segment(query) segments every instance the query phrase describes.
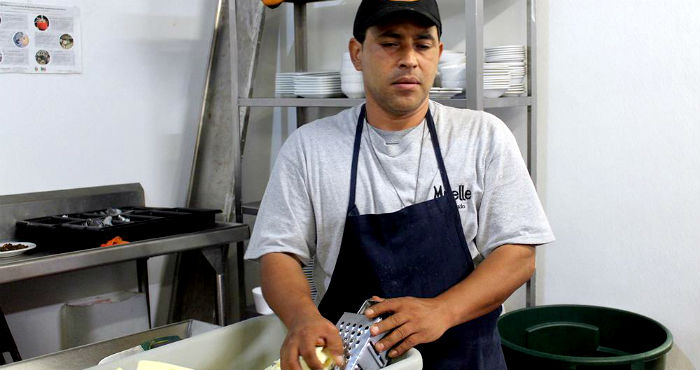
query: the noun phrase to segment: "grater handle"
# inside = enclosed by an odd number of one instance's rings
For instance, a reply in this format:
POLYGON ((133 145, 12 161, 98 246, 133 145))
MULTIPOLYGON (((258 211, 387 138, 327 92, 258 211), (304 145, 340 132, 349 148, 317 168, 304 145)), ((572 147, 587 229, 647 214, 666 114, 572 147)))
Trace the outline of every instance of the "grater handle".
POLYGON ((370 299, 366 299, 368 300, 365 300, 361 307, 358 311, 357 314, 362 315, 364 315, 365 310, 370 307, 381 302, 370 299))

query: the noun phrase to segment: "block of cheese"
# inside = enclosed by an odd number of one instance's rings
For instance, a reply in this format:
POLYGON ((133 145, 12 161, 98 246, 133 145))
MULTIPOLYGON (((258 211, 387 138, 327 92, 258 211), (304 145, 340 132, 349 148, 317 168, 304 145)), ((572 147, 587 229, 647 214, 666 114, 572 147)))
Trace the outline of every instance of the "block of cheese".
POLYGON ((172 364, 167 363, 163 362, 146 360, 139 360, 137 366, 137 370, 191 370, 191 369, 172 364))
MULTIPOLYGON (((319 360, 323 366, 322 370, 329 370, 333 368, 334 364, 332 356, 325 351, 323 347, 316 347, 316 355, 319 360)), ((278 359, 271 365, 263 370, 281 370, 280 364, 280 360, 278 359)), ((302 357, 303 356, 299 356, 301 366, 303 370, 311 370, 302 357)))

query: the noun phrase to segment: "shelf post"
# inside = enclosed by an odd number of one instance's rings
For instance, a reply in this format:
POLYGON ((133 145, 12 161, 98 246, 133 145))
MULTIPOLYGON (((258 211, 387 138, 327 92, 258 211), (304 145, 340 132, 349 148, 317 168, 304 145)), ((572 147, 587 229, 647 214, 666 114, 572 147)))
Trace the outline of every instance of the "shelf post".
POLYGON ((465 49, 467 60, 466 83, 466 108, 474 110, 484 110, 483 89, 483 70, 484 56, 483 33, 484 14, 483 13, 483 0, 465 0, 466 36, 466 42, 465 49))
MULTIPOLYGON (((294 2, 294 27, 295 59, 295 70, 298 72, 306 72, 308 67, 307 62, 307 45, 306 22, 306 3, 302 2, 294 2)), ((297 127, 299 127, 307 122, 307 109, 302 107, 296 107, 296 115, 297 127)))
MULTIPOLYGON (((237 223, 242 223, 243 219, 241 203, 242 187, 241 181, 242 177, 241 169, 242 165, 241 151, 240 110, 238 99, 239 95, 238 64, 237 11, 237 7, 236 0, 229 0, 228 4, 229 18, 228 16, 229 28, 229 43, 231 79, 231 102, 232 106, 231 127, 231 152, 233 163, 233 199, 234 203, 233 212, 225 212, 224 216, 225 220, 230 222, 232 216, 237 223)), ((240 321, 245 305, 244 264, 242 257, 244 250, 244 242, 236 242, 237 283, 234 288, 236 291, 233 296, 238 296, 238 303, 233 306, 232 318, 234 322, 240 321)))
MULTIPOLYGON (((527 108, 528 112, 527 117, 528 139, 527 144, 528 148, 527 153, 527 164, 533 184, 537 186, 537 96, 536 45, 536 15, 535 0, 526 0, 527 14, 527 37, 526 60, 527 90, 527 95, 531 97, 531 101, 527 108)), ((536 306, 536 271, 526 285, 526 307, 531 307, 536 306)))

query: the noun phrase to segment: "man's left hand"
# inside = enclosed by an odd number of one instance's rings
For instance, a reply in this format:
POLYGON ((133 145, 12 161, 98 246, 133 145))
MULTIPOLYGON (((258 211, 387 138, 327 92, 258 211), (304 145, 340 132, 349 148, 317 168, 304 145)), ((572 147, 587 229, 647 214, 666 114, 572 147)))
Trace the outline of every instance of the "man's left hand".
POLYGON ((392 331, 374 346, 379 353, 391 348, 388 355, 393 358, 401 355, 418 344, 431 342, 437 340, 450 327, 447 312, 443 312, 445 306, 435 298, 425 298, 405 297, 389 299, 384 299, 375 296, 371 299, 381 302, 372 306, 365 311, 365 315, 371 319, 384 314, 392 314, 390 316, 371 327, 370 331, 373 336, 386 332, 392 331))

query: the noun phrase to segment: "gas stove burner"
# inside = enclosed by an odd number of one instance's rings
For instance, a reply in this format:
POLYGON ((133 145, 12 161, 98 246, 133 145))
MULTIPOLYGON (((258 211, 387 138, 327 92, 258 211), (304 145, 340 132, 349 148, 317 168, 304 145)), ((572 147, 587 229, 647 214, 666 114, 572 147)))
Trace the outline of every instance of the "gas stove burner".
POLYGON ((121 206, 78 213, 70 213, 31 219, 17 222, 17 234, 27 240, 34 241, 44 248, 59 248, 63 250, 72 250, 98 247, 103 243, 118 236, 130 242, 157 237, 197 231, 215 226, 215 214, 221 210, 184 208, 165 208, 121 206))

